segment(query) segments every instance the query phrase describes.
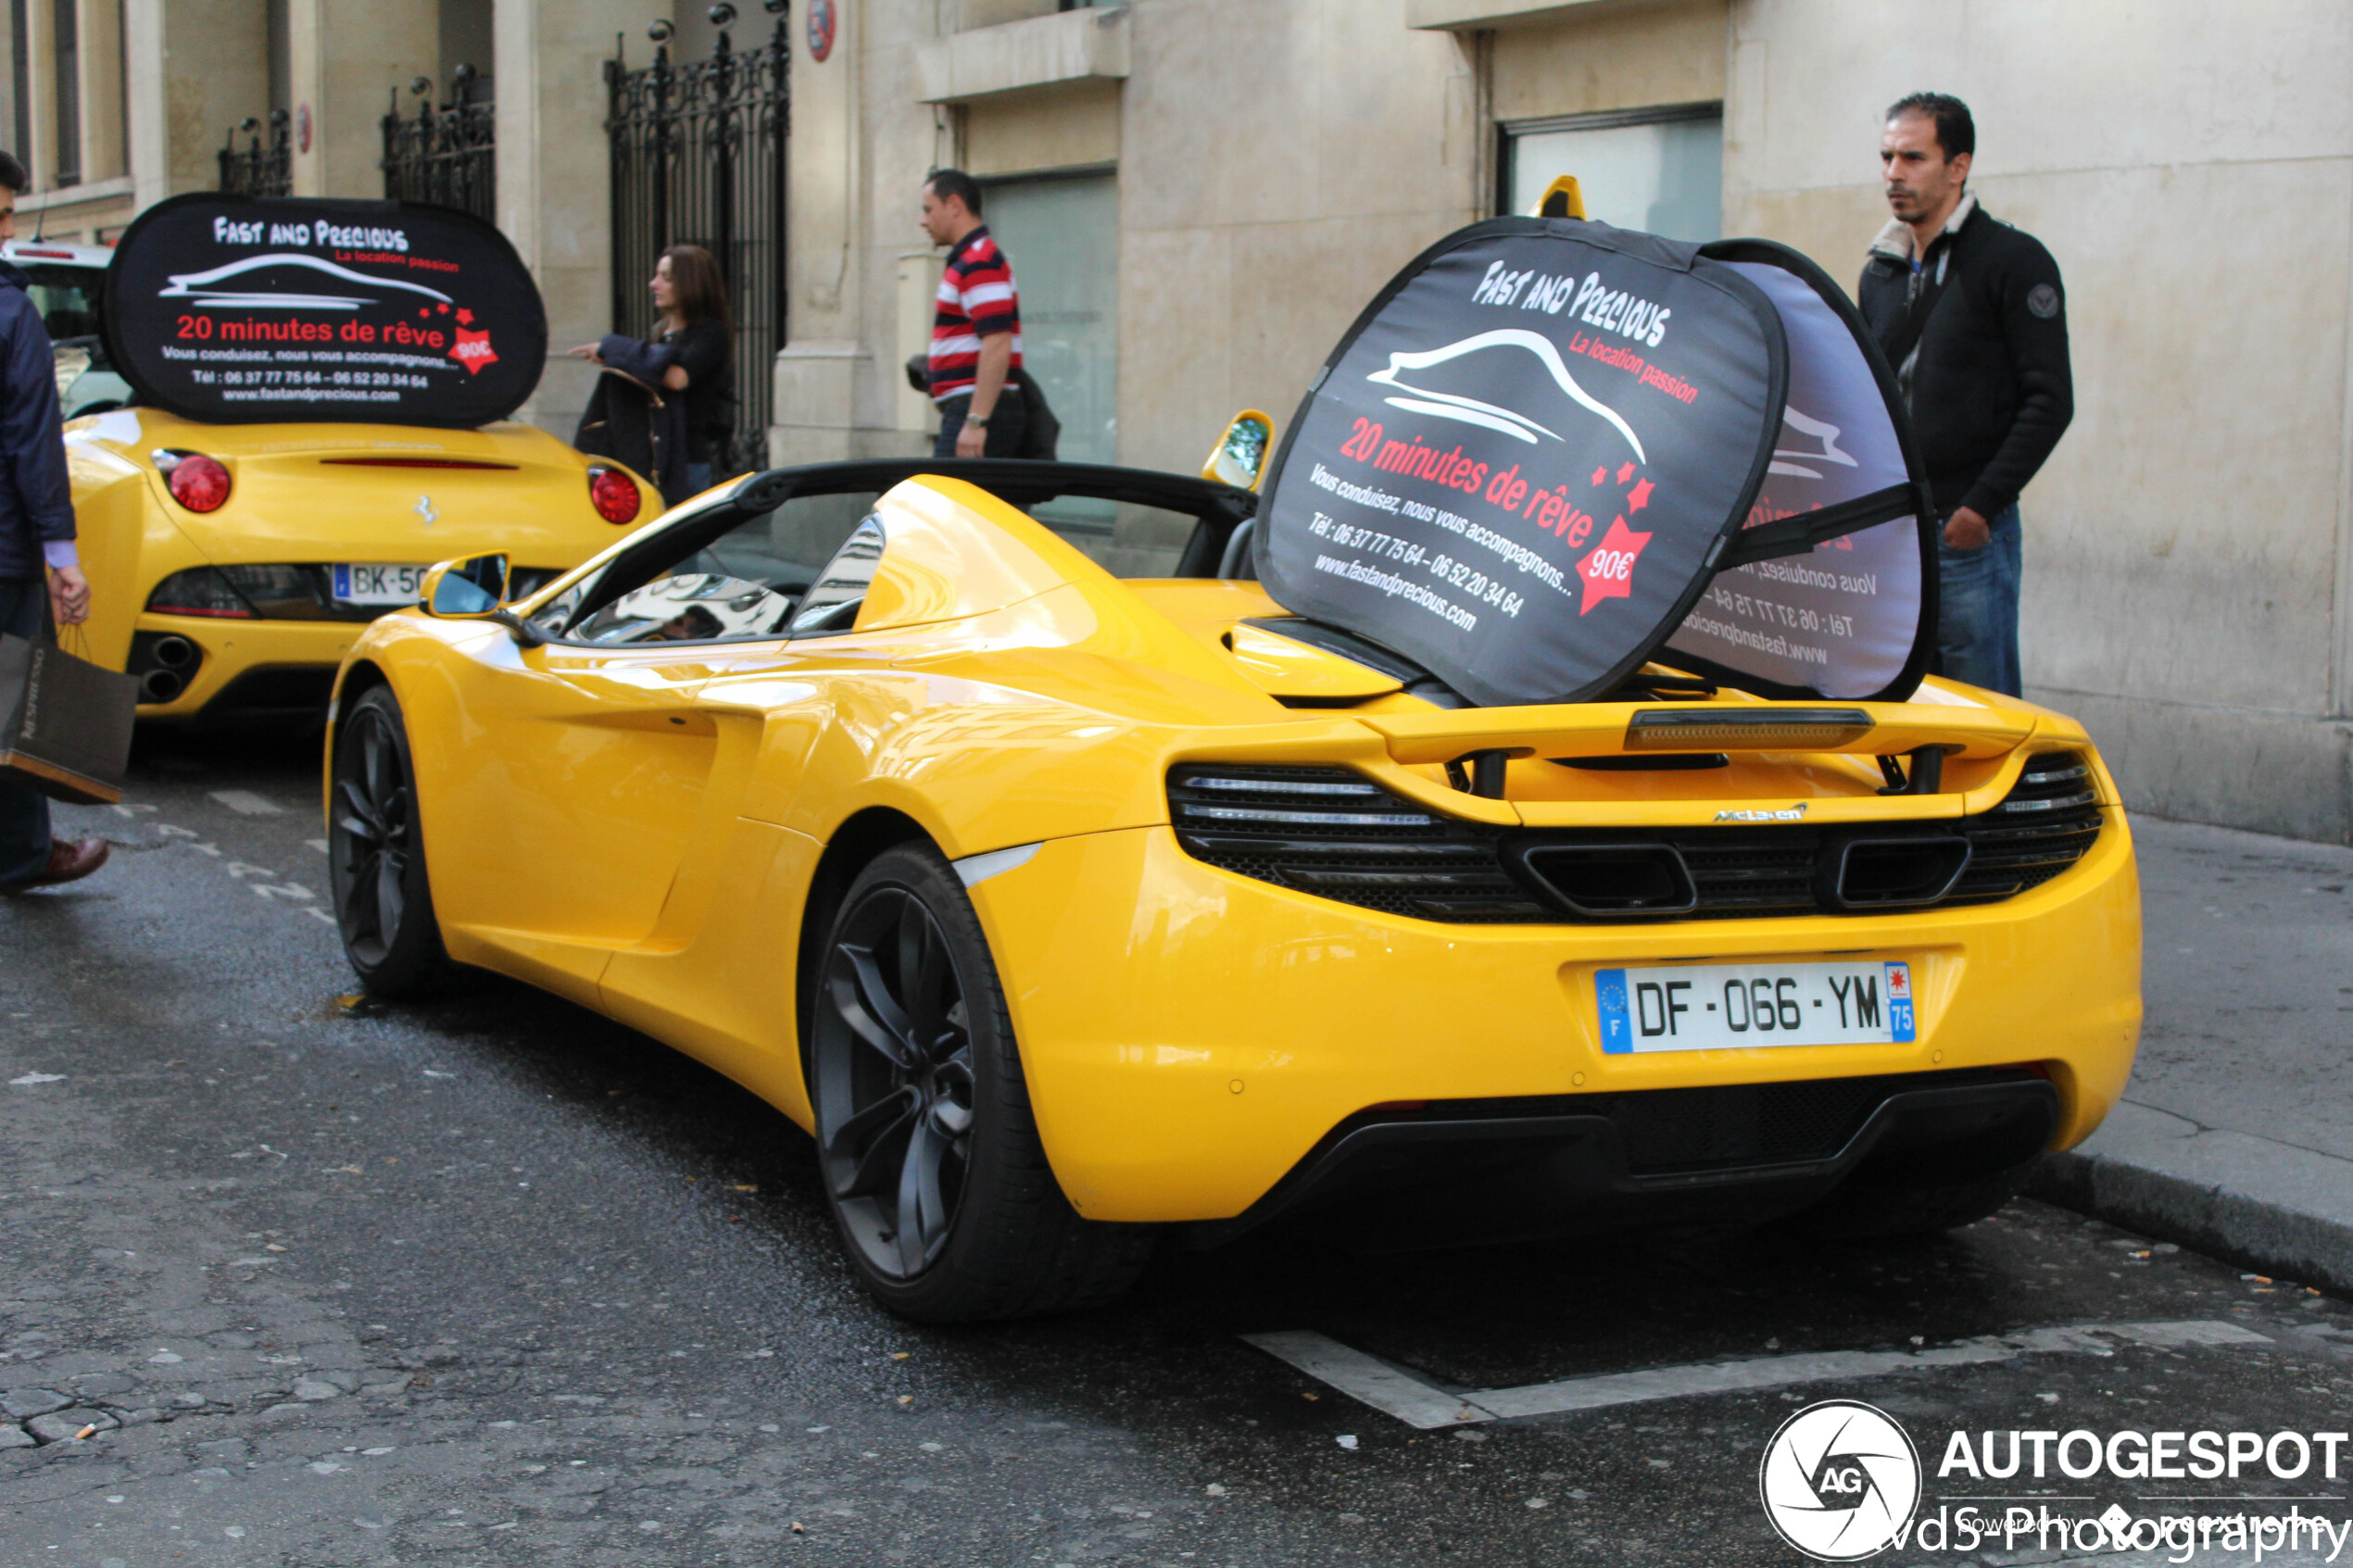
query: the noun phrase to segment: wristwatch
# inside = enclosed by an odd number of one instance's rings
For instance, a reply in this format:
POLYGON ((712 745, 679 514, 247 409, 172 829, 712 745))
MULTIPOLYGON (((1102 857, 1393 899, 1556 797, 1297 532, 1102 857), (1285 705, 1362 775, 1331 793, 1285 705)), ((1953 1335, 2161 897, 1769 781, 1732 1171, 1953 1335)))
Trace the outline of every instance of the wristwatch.
POLYGON ((986 429, 989 423, 989 417, 976 417, 968 415, 964 421, 965 425, 974 428, 986 429))

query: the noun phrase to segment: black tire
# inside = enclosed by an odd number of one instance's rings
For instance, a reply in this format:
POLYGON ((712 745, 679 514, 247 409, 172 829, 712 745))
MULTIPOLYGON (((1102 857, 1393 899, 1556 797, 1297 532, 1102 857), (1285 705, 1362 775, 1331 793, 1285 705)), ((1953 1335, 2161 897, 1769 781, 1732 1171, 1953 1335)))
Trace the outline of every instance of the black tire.
POLYGON ((449 991, 460 973, 446 954, 434 912, 415 808, 415 773, 402 710, 389 687, 379 685, 361 696, 350 708, 334 740, 329 829, 332 898, 346 955, 368 992, 389 1000, 418 999, 449 991))
POLYGON ((916 1322, 943 1323, 1001 1319, 1075 1310, 1123 1293, 1151 1258, 1155 1227, 1088 1222, 1074 1210, 1057 1183, 1039 1142, 1001 986, 980 924, 955 871, 930 846, 904 845, 884 851, 857 876, 842 900, 813 977, 809 1066, 822 1178, 849 1260, 869 1291, 890 1311, 916 1322))
POLYGON ((1990 1217, 2018 1197, 2034 1167, 2032 1161, 1990 1175, 1949 1184, 1889 1185, 1848 1183, 1793 1218, 1792 1223, 1807 1233, 1829 1240, 1864 1242, 1897 1239, 1953 1230, 1990 1217))

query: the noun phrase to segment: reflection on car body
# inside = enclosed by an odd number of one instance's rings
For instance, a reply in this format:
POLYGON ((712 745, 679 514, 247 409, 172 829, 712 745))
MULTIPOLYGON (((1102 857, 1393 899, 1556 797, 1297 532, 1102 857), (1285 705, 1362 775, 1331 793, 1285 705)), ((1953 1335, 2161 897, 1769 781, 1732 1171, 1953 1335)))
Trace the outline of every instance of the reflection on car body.
POLYGON ((659 641, 726 641, 781 633, 793 612, 793 600, 760 584, 720 574, 694 573, 664 578, 621 596, 566 631, 572 640, 609 646, 659 641))

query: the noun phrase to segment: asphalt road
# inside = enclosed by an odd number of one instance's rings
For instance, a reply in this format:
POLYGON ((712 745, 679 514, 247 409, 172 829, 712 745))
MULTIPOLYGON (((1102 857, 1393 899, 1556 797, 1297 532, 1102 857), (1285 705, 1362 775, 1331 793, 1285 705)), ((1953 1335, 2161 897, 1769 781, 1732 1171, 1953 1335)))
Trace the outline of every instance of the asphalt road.
MULTIPOLYGON (((116 860, 91 884, 0 903, 0 1563, 144 1568, 151 1564, 1076 1564, 1792 1563, 1758 1505, 1758 1460, 1778 1425, 1814 1399, 1866 1399, 1902 1422, 1929 1462, 1928 1504, 2003 1494, 2080 1512, 2248 1510, 2247 1493, 2345 1520, 2349 1479, 1986 1481, 1934 1474, 1953 1430, 2343 1430, 2353 1378, 2353 1309, 2030 1203, 1937 1243, 1845 1250, 1767 1233, 1366 1259, 1268 1240, 1206 1254, 1168 1249, 1130 1299, 1083 1317, 950 1331, 912 1328, 873 1309, 837 1260, 801 1133, 714 1073, 589 1013, 503 982, 432 1009, 359 1007, 330 922, 311 747, 145 740, 126 808, 61 814, 116 840, 116 860), (1434 1399, 1571 1380, 1534 1402, 1592 1407, 1423 1431, 1241 1338, 1302 1331, 1342 1361, 1372 1357, 1434 1399), (2204 1324, 2037 1337, 2061 1325, 2204 1324), (1656 1368, 1647 1383, 1586 1381, 1656 1368)), ((1885 1562, 2073 1560, 2026 1538, 1960 1551, 1898 1550, 1885 1562)))

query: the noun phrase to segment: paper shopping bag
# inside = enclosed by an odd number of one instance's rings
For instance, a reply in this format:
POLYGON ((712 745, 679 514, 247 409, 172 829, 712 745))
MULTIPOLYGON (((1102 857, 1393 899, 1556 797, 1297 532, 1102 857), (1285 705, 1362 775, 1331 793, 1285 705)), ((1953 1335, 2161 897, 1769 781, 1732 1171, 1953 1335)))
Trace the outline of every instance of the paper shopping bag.
POLYGON ((130 676, 107 671, 64 651, 52 640, 0 635, 0 773, 11 774, 57 800, 83 804, 110 804, 120 800, 127 766, 137 698, 137 683, 130 676))

